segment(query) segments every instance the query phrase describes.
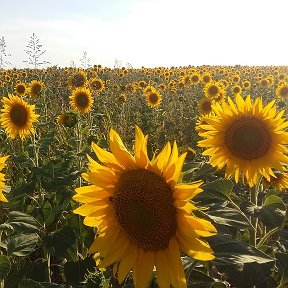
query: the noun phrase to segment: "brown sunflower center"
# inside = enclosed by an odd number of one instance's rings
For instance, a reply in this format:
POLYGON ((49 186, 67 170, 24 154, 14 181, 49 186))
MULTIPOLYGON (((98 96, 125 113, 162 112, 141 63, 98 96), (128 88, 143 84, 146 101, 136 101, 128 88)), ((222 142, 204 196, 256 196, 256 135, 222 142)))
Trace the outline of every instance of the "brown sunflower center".
POLYGON ((236 86, 233 88, 233 92, 236 94, 240 92, 240 87, 236 86))
POLYGON ((88 97, 86 93, 81 93, 83 92, 79 93, 78 93, 75 100, 76 100, 77 106, 83 108, 87 107, 89 103, 89 101, 88 97))
POLYGON ((225 138, 225 142, 228 148, 233 155, 246 160, 254 160, 259 158, 265 155, 270 148, 272 142, 270 133, 263 121, 253 117, 242 117, 235 120, 230 126, 226 133, 225 138))
POLYGON ((201 106, 204 111, 206 111, 210 112, 212 110, 211 106, 211 102, 209 101, 204 101, 201 106))
POLYGON ((191 78, 192 82, 196 83, 197 82, 199 81, 199 77, 197 75, 193 75, 191 78))
POLYGON ((280 91, 280 93, 282 97, 288 97, 288 87, 283 87, 280 91))
POLYGON ((21 94, 25 93, 25 86, 23 85, 18 85, 16 88, 17 93, 21 94))
POLYGON ((176 209, 173 204, 174 200, 172 195, 172 191, 170 187, 163 178, 145 169, 128 170, 123 172, 119 179, 115 189, 115 194, 113 200, 117 221, 125 232, 128 238, 132 241, 139 247, 145 250, 151 250, 155 251, 167 248, 170 240, 175 234, 177 226, 176 217, 176 209))
POLYGON ((218 87, 214 85, 213 85, 209 87, 208 91, 209 95, 213 96, 212 97, 217 95, 218 91, 218 87))
POLYGON ((35 95, 39 95, 41 91, 42 88, 41 84, 36 83, 36 84, 33 85, 31 89, 32 94, 35 95))
POLYGON ((10 111, 10 118, 14 125, 19 126, 17 127, 22 127, 26 125, 28 117, 28 113, 27 109, 23 106, 19 104, 15 104, 10 111))
POLYGON ((102 87, 102 85, 100 81, 96 80, 92 82, 92 87, 96 90, 100 90, 102 87))
POLYGON ((85 80, 84 76, 80 74, 76 74, 73 78, 72 82, 75 87, 80 87, 84 86, 85 82, 85 80))
POLYGON ((157 104, 159 99, 158 95, 155 93, 151 93, 149 96, 149 102, 152 104, 157 104))
POLYGON ((203 76, 203 80, 206 84, 207 83, 210 81, 210 77, 208 75, 204 75, 206 76, 203 76))

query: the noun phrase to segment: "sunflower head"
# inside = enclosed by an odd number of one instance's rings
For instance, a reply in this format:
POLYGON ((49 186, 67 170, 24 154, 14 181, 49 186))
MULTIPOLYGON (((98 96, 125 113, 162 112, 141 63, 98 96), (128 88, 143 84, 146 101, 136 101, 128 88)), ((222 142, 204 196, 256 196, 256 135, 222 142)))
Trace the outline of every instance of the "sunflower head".
POLYGON ((30 105, 20 97, 10 94, 9 93, 8 97, 4 97, 2 101, 3 103, 3 109, 1 109, 0 122, 3 127, 10 138, 14 139, 19 135, 21 139, 22 139, 31 134, 34 134, 35 130, 34 131, 33 123, 39 121, 36 119, 40 116, 34 113, 35 105, 30 105))
POLYGON ((136 129, 134 156, 127 150, 116 130, 110 129, 110 148, 112 153, 105 150, 93 143, 92 147, 101 163, 97 162, 88 156, 90 171, 81 176, 92 185, 77 188, 74 200, 84 203, 73 212, 84 216, 84 224, 93 227, 97 227, 97 235, 88 252, 95 254, 95 259, 100 261, 99 267, 106 267, 114 263, 115 273, 118 278, 119 284, 123 282, 127 274, 133 269, 133 279, 136 287, 146 287, 151 276, 154 266, 156 267, 157 281, 160 287, 186 287, 186 281, 180 255, 180 250, 197 260, 210 260, 214 258, 213 253, 208 243, 199 238, 215 235, 216 229, 209 221, 198 218, 192 213, 198 208, 190 202, 201 190, 202 181, 185 184, 178 183, 186 153, 179 156, 176 141, 172 148, 169 142, 157 156, 150 160, 147 153, 147 138, 137 126, 136 129))
POLYGON ((212 110, 212 103, 215 101, 212 99, 207 97, 203 97, 205 98, 202 98, 198 104, 198 109, 201 114, 209 114, 212 110))
POLYGON ((263 177, 262 180, 264 188, 266 188, 266 189, 270 187, 271 188, 277 189, 281 191, 288 188, 288 175, 285 171, 284 173, 275 172, 275 177, 271 177, 269 182, 266 178, 263 177))
POLYGON ((3 195, 3 188, 5 188, 5 182, 4 184, 5 178, 5 174, 1 173, 6 164, 5 163, 5 162, 9 156, 5 156, 3 157, 4 156, 0 157, 0 201, 4 202, 8 202, 7 198, 3 195))
POLYGON ((204 88, 204 93, 206 97, 214 99, 217 99, 223 95, 224 95, 224 90, 222 86, 219 82, 215 81, 211 81, 207 83, 204 88))
POLYGON ((288 83, 284 81, 280 83, 279 83, 276 89, 276 96, 279 98, 288 99, 288 83))
POLYGON ((57 117, 57 122, 62 125, 69 128, 73 127, 77 124, 78 120, 78 114, 74 111, 68 111, 61 114, 57 117))
POLYGON ((69 87, 73 90, 74 89, 81 87, 85 87, 87 81, 87 77, 85 72, 80 70, 81 71, 78 71, 73 75, 69 77, 68 82, 69 87))
POLYGON ((14 90, 16 95, 20 96, 20 97, 24 96, 27 92, 27 88, 25 83, 21 82, 20 82, 18 83, 17 83, 14 90))
POLYGON ((92 96, 90 90, 83 88, 80 87, 75 89, 70 97, 70 104, 74 110, 75 109, 78 112, 82 114, 84 114, 90 112, 92 108, 94 101, 93 97, 92 96))
POLYGON ((158 91, 154 90, 153 90, 149 93, 145 94, 147 104, 149 107, 156 108, 159 106, 162 100, 162 96, 161 95, 158 91))
POLYGON ((99 78, 93 78, 89 80, 89 86, 92 91, 99 93, 103 91, 105 87, 104 82, 99 78))
POLYGON ((45 88, 45 84, 43 82, 36 80, 32 80, 29 84, 28 90, 29 94, 31 97, 32 98, 36 98, 42 93, 45 88))
POLYGON ((253 103, 249 95, 245 101, 238 93, 236 96, 236 104, 228 97, 228 103, 216 103, 212 108, 214 113, 209 114, 204 120, 209 125, 198 125, 202 130, 200 136, 207 139, 199 141, 198 145, 206 149, 202 154, 210 156, 210 161, 211 165, 220 169, 226 167, 226 176, 227 178, 234 174, 237 183, 241 174, 243 180, 247 180, 250 187, 256 185, 261 174, 270 181, 270 177, 275 177, 272 167, 280 172, 286 170, 283 164, 288 163, 287 150, 286 146, 288 143, 288 134, 285 130, 288 125, 287 119, 283 118, 284 111, 276 113, 275 101, 272 101, 263 108, 262 99, 258 97, 253 103))

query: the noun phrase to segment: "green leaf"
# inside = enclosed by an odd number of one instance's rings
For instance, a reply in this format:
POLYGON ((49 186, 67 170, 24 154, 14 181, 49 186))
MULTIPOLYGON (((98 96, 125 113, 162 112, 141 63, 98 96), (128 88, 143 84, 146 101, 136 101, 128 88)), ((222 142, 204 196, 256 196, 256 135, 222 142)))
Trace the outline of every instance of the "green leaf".
POLYGON ((7 246, 7 251, 8 255, 22 256, 26 256, 35 251, 37 243, 39 242, 39 235, 36 233, 33 233, 29 234, 22 234, 7 238, 5 242, 7 246))
POLYGON ((27 214, 17 211, 13 211, 8 214, 8 221, 6 222, 7 224, 12 226, 14 230, 20 233, 27 233, 39 231, 39 230, 41 226, 39 222, 33 217, 31 215, 27 214))
POLYGON ((234 264, 239 265, 256 262, 256 263, 261 264, 275 261, 275 260, 261 251, 243 241, 232 240, 230 237, 223 235, 218 235, 211 237, 209 242, 216 257, 216 259, 212 261, 218 265, 229 265, 234 264))
POLYGON ((8 274, 11 268, 11 264, 10 263, 9 258, 3 255, 0 255, 0 281, 2 281, 8 274))
POLYGON ((213 251, 214 251, 216 257, 213 261, 217 268, 228 276, 230 282, 238 288, 243 288, 252 287, 255 285, 259 285, 259 287, 263 287, 263 285, 266 281, 267 277, 271 274, 271 270, 274 265, 275 260, 261 251, 243 241, 232 240, 230 237, 223 235, 218 235, 211 238, 209 242, 213 251))
POLYGON ((286 214, 286 206, 280 197, 279 197, 275 195, 270 195, 270 196, 266 198, 262 207, 257 211, 256 216, 267 226, 271 228, 277 227, 281 227, 285 218, 286 214))
POLYGON ((232 208, 227 207, 223 207, 219 205, 215 205, 210 208, 208 216, 209 216, 212 220, 219 224, 224 225, 240 228, 243 228, 252 227, 250 222, 243 212, 232 208))
POLYGON ((82 260, 80 260, 76 262, 68 262, 64 264, 64 271, 65 277, 69 284, 73 285, 74 286, 78 285, 81 282, 85 280, 85 275, 90 271, 95 271, 96 265, 95 266, 95 261, 93 258, 89 257, 82 260))
POLYGON ((44 239, 47 249, 49 250, 51 254, 56 256, 59 259, 65 256, 69 250, 71 248, 76 246, 76 236, 74 232, 69 226, 66 226, 48 236, 44 239))
POLYGON ((220 179, 213 181, 206 184, 202 186, 203 190, 208 193, 212 196, 216 198, 219 198, 225 200, 229 199, 229 196, 233 189, 233 183, 231 180, 225 179, 220 179))

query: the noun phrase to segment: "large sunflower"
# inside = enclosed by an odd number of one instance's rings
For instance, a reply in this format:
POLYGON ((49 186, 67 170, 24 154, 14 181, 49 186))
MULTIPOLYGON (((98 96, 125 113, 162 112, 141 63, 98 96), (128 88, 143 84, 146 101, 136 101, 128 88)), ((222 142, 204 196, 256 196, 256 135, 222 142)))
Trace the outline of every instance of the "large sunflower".
POLYGON ((226 171, 225 175, 227 178, 235 173, 235 181, 238 182, 240 174, 242 174, 242 179, 246 179, 250 187, 254 186, 257 182, 261 174, 270 182, 270 176, 276 177, 271 169, 274 168, 279 171, 285 171, 284 163, 288 163, 288 157, 285 155, 288 151, 285 145, 288 144, 288 134, 285 130, 288 125, 286 118, 282 118, 284 111, 277 113, 275 106, 275 101, 272 101, 263 108, 262 98, 257 98, 253 103, 249 95, 245 101, 240 95, 236 95, 236 104, 229 98, 227 103, 216 103, 213 107, 214 114, 204 117, 204 121, 209 124, 201 125, 202 131, 200 135, 206 139, 199 141, 198 146, 206 148, 203 154, 211 157, 210 160, 211 165, 220 169, 226 166, 226 171), (204 134, 203 130, 206 130, 204 134))
POLYGON ((29 84, 28 90, 29 94, 31 97, 32 98, 36 98, 42 93, 45 88, 45 84, 43 82, 36 80, 32 80, 29 84))
POLYGON ((83 204, 73 212, 85 216, 84 225, 98 228, 96 237, 88 252, 95 254, 94 259, 101 258, 100 268, 106 267, 114 263, 114 270, 119 283, 123 282, 128 273, 133 269, 133 277, 136 288, 145 288, 152 275, 154 265, 157 272, 156 278, 160 287, 167 287, 171 284, 175 287, 186 287, 186 281, 180 255, 180 250, 197 260, 210 260, 214 258, 213 252, 208 244, 199 238, 199 236, 205 237, 214 235, 217 231, 209 221, 197 218, 193 213, 197 208, 189 201, 202 191, 200 181, 189 184, 177 184, 186 155, 186 152, 179 157, 176 141, 172 149, 169 142, 164 148, 161 153, 150 161, 147 155, 147 140, 148 136, 144 136, 140 128, 136 127, 135 156, 130 155, 118 134, 112 128, 110 132, 110 143, 111 153, 92 143, 92 147, 102 165, 98 163, 88 156, 90 172, 84 173, 82 177, 92 185, 75 189, 77 193, 73 198, 83 204))
POLYGON ((20 97, 10 94, 9 93, 8 97, 4 97, 2 101, 3 103, 3 109, 1 109, 0 122, 3 127, 6 131, 9 137, 13 139, 17 137, 17 134, 22 139, 30 134, 34 134, 35 131, 32 123, 37 122, 38 115, 34 113, 35 105, 30 105, 20 97))
POLYGON ((80 113, 82 114, 87 113, 91 110, 94 102, 94 100, 91 94, 90 90, 81 87, 75 89, 70 97, 70 104, 72 107, 74 109, 80 113))
MULTIPOLYGON (((5 178, 5 174, 1 173, 0 174, 0 201, 7 202, 8 202, 8 201, 4 195, 3 194, 3 188, 5 188, 5 182, 4 184, 5 178)), ((0 157, 0 171, 2 171, 2 170, 5 166, 5 162, 9 156, 3 156, 5 157, 0 157)))

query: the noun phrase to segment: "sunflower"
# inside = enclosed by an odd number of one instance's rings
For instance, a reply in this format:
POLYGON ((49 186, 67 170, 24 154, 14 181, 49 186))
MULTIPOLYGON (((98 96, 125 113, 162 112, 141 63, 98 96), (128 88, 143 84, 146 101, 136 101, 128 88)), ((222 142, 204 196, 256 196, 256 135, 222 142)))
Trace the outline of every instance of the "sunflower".
POLYGON ((32 80, 29 84, 28 88, 28 92, 31 97, 32 98, 36 98, 41 94, 45 87, 45 84, 43 82, 36 80, 32 80))
POLYGON ((288 157, 285 155, 288 151, 285 145, 288 144, 288 133, 284 130, 288 125, 286 118, 282 118, 284 111, 276 113, 275 101, 272 101, 263 108, 262 99, 258 97, 253 103, 248 95, 245 101, 238 93, 236 96, 236 106, 229 96, 228 103, 216 103, 212 108, 214 113, 203 119, 209 125, 200 125, 200 128, 207 131, 199 135, 207 139, 199 141, 198 146, 206 148, 203 154, 211 157, 210 160, 211 165, 220 169, 226 166, 225 177, 229 178, 233 174, 235 174, 235 181, 238 182, 240 174, 242 174, 242 179, 246 179, 250 187, 254 186, 258 181, 260 175, 263 175, 270 182, 270 176, 275 177, 272 167, 279 171, 285 171, 284 163, 288 163, 288 157))
POLYGON ((3 109, 1 109, 0 122, 3 127, 6 131, 9 137, 13 139, 17 137, 17 134, 22 139, 30 134, 34 134, 35 132, 33 125, 33 123, 39 121, 36 119, 40 116, 34 113, 35 105, 30 105, 20 97, 10 94, 9 93, 8 97, 4 97, 2 101, 3 103, 3 109))
POLYGON ((99 93, 103 91, 105 87, 104 82, 99 78, 93 78, 89 80, 89 86, 92 91, 99 93))
POLYGON ((211 80, 211 73, 209 72, 204 72, 202 76, 202 83, 205 84, 209 83, 211 80))
POLYGON ((242 90, 242 88, 238 85, 234 85, 231 89, 231 90, 234 95, 239 94, 241 94, 242 90))
POLYGON ((196 72, 195 72, 191 74, 190 77, 190 81, 192 84, 193 85, 197 85, 200 81, 200 75, 196 72))
POLYGON ((17 83, 14 89, 15 93, 19 96, 21 97, 25 95, 27 91, 26 84, 22 82, 18 83, 17 83))
POLYGON ((222 86, 219 82, 215 81, 210 81, 205 85, 204 90, 205 96, 209 98, 217 99, 223 95, 224 94, 224 90, 222 86))
MULTIPOLYGON (((0 174, 0 201, 4 202, 8 202, 8 201, 4 195, 3 194, 3 190, 5 187, 5 182, 4 184, 5 178, 5 174, 1 173, 0 174)), ((0 157, 0 173, 5 166, 5 162, 9 156, 5 156, 3 157, 4 156, 0 157)))
POLYGON ((245 79, 242 83, 243 88, 245 89, 249 89, 251 86, 251 85, 250 81, 246 79, 246 81, 245 79))
POLYGON ((92 108, 94 101, 90 91, 86 88, 85 88, 80 87, 75 89, 70 97, 70 104, 72 107, 74 109, 80 113, 83 114, 90 112, 90 111, 92 108))
POLYGON ((148 93, 145 95, 147 104, 150 107, 155 108, 159 106, 162 100, 162 97, 160 93, 155 90, 148 93))
POLYGON ((283 81, 277 86, 276 91, 276 96, 279 98, 283 98, 288 99, 288 83, 283 81))
POLYGON ((85 86, 87 81, 87 77, 84 71, 78 71, 73 75, 69 77, 68 82, 69 87, 73 90, 80 87, 84 87, 85 86))
POLYGON ((212 107, 213 99, 207 97, 203 97, 198 104, 198 109, 201 114, 208 114, 212 111, 212 107))
POLYGON ((76 112, 74 111, 68 111, 61 114, 57 117, 57 122, 62 125, 66 127, 73 127, 77 124, 78 120, 78 116, 76 112))
POLYGON ((277 189, 281 191, 288 188, 288 174, 286 173, 279 173, 275 172, 275 176, 277 177, 271 177, 269 182, 266 178, 263 178, 263 185, 265 188, 269 188, 269 187, 277 189))
POLYGON ((116 131, 110 129, 110 143, 111 153, 92 143, 92 147, 102 165, 88 156, 90 172, 82 174, 83 178, 93 185, 77 188, 73 199, 84 204, 73 212, 84 217, 84 224, 93 227, 97 227, 97 234, 89 251, 94 257, 102 259, 99 267, 106 267, 114 263, 114 270, 120 284, 132 269, 135 288, 146 288, 152 275, 153 267, 156 267, 156 278, 160 287, 186 287, 186 281, 180 255, 180 250, 198 260, 214 260, 213 252, 208 244, 198 238, 211 236, 216 234, 216 229, 210 222, 196 217, 192 211, 199 209, 189 201, 202 191, 200 187, 202 180, 188 184, 179 184, 178 181, 186 155, 186 152, 179 157, 176 141, 172 148, 169 142, 157 157, 149 160, 147 153, 147 140, 148 136, 144 136, 140 128, 136 127, 135 157, 129 153, 116 131))

